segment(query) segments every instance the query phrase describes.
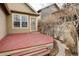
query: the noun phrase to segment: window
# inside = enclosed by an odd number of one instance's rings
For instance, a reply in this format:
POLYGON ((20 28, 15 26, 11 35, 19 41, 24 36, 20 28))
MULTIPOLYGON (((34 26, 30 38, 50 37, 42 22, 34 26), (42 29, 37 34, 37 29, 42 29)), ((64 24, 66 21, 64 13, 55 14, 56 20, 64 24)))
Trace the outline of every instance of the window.
POLYGON ((75 15, 77 14, 73 15, 73 20, 77 20, 77 15, 75 15))
POLYGON ((72 21, 71 16, 66 16, 66 21, 71 21, 71 19, 72 21))
POLYGON ((14 15, 14 27, 20 27, 20 16, 16 15, 14 15))
POLYGON ((32 31, 36 31, 36 18, 31 18, 31 29, 32 31))
POLYGON ((23 16, 22 17, 22 27, 27 27, 27 17, 23 16))
POLYGON ((14 28, 27 28, 28 26, 28 19, 26 15, 13 15, 13 25, 12 23, 13 27, 14 28))

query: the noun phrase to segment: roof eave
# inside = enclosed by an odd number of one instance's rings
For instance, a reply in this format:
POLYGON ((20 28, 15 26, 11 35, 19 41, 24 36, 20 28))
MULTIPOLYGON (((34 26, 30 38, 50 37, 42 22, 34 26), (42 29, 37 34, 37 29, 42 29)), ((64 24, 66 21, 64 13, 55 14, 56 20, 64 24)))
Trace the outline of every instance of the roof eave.
POLYGON ((31 11, 32 9, 35 13, 39 13, 28 3, 24 3, 31 8, 31 11))
POLYGON ((4 12, 8 15, 11 13, 6 3, 0 3, 1 6, 4 12))
POLYGON ((37 11, 39 13, 44 9, 52 5, 55 5, 58 9, 59 11, 60 9, 56 3, 49 5, 37 11))
POLYGON ((32 15, 39 16, 39 13, 33 13, 23 12, 19 11, 11 10, 11 12, 16 13, 25 14, 32 15))

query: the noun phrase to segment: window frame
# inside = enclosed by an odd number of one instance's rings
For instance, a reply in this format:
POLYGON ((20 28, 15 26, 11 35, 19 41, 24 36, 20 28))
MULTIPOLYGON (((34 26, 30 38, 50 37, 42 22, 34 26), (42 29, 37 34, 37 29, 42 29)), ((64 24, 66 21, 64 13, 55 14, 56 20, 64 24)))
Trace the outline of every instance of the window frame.
POLYGON ((28 15, 24 15, 18 14, 12 14, 12 29, 27 29, 29 24, 28 21, 28 15), (20 27, 14 27, 14 16, 16 15, 20 16, 20 27), (22 27, 22 16, 26 16, 27 18, 26 22, 27 20, 27 27, 22 27))

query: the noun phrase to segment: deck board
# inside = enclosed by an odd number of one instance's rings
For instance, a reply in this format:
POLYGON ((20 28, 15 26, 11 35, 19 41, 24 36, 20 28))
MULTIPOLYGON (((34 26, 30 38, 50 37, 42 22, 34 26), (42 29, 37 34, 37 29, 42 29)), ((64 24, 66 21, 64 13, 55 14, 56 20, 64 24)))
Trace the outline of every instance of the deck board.
POLYGON ((41 45, 49 43, 52 43, 53 42, 53 38, 49 36, 44 35, 38 32, 35 32, 31 33, 27 33, 19 34, 15 34, 9 35, 4 38, 0 41, 0 52, 8 51, 18 49, 25 48, 26 46, 26 48, 34 46, 41 45))

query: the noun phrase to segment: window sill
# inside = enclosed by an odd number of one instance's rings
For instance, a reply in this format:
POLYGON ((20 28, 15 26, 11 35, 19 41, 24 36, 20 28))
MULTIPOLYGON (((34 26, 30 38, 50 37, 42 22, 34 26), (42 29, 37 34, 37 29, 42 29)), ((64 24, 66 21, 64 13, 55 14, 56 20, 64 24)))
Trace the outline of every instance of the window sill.
POLYGON ((28 27, 22 27, 18 28, 20 27, 16 27, 11 29, 28 29, 28 27))

